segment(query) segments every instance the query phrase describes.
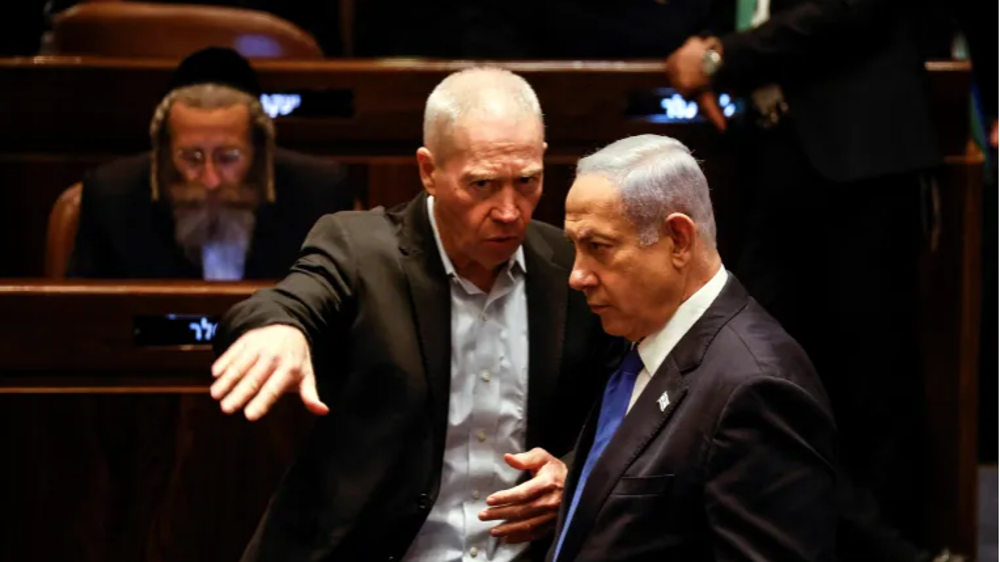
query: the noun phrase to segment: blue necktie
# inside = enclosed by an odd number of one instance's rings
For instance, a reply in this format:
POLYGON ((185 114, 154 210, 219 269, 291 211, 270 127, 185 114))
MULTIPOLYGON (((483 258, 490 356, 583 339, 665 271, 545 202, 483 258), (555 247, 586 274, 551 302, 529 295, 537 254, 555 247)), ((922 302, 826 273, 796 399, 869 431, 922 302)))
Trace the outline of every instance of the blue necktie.
POLYGON ((560 551, 590 473, 607 445, 616 432, 627 411, 636 380, 643 367, 642 361, 638 353, 638 346, 634 345, 622 361, 618 369, 609 379, 603 395, 597 428, 592 446, 581 472, 557 545, 554 560, 558 561, 560 551))

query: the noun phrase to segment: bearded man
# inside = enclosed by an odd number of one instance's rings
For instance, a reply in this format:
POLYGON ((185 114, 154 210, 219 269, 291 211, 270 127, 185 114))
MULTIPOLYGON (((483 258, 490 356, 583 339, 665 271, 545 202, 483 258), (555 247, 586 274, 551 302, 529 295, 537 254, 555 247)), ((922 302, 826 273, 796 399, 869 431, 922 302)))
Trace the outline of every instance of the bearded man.
POLYGON ((260 103, 261 90, 251 64, 232 49, 210 48, 192 54, 177 67, 169 91, 155 110, 150 129, 152 151, 110 163, 88 173, 83 180, 79 226, 67 273, 71 277, 118 279, 196 279, 213 280, 280 279, 287 273, 312 225, 324 214, 354 208, 353 190, 348 187, 342 168, 338 164, 275 147, 274 125, 260 103))

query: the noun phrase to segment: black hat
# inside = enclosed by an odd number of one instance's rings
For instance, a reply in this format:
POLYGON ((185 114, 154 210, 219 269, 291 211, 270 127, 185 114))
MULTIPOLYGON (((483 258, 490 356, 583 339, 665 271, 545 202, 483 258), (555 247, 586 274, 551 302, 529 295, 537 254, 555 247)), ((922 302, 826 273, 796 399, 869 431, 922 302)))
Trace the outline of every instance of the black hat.
POLYGON ((216 83, 225 85, 244 92, 256 98, 260 96, 262 92, 257 76, 248 60, 233 49, 218 47, 209 47, 193 53, 184 59, 178 66, 173 75, 170 86, 170 91, 187 86, 209 83, 216 83))

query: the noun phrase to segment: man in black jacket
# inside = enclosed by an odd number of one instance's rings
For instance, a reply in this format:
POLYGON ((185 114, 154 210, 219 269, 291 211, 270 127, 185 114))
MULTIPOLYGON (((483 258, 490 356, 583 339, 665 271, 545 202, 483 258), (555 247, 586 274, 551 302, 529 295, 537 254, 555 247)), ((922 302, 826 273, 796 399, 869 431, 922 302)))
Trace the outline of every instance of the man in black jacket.
POLYGON ((170 278, 225 280, 282 278, 294 261, 309 229, 324 214, 353 208, 353 192, 344 184, 344 173, 337 164, 275 147, 273 124, 259 102, 260 90, 250 64, 232 50, 211 48, 193 54, 178 67, 171 89, 155 111, 151 126, 152 152, 105 164, 84 177, 76 244, 68 266, 68 276, 116 279, 170 278))
POLYGON ((262 290, 230 311, 220 325, 215 347, 223 353, 212 369, 217 379, 210 390, 227 414, 242 410, 251 421, 262 417, 285 390, 297 391, 310 412, 322 415, 301 456, 282 482, 243 558, 248 562, 312 560, 429 560, 445 562, 474 558, 497 561, 541 559, 550 540, 566 475, 565 457, 600 386, 608 338, 580 295, 568 290, 574 252, 559 229, 530 219, 542 193, 544 130, 538 98, 522 78, 498 69, 472 69, 448 76, 427 99, 423 145, 416 154, 425 193, 396 209, 338 213, 318 221, 291 272, 273 289, 262 290))

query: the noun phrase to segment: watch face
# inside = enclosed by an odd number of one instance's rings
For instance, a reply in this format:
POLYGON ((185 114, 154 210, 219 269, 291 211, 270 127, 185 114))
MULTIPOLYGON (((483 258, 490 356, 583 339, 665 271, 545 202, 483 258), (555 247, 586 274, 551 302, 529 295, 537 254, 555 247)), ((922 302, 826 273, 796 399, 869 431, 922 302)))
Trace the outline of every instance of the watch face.
POLYGON ((719 68, 721 61, 721 57, 718 52, 710 49, 705 51, 702 61, 702 68, 705 75, 711 77, 719 68))

